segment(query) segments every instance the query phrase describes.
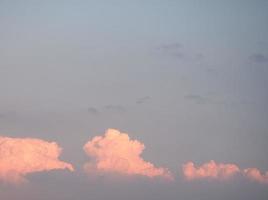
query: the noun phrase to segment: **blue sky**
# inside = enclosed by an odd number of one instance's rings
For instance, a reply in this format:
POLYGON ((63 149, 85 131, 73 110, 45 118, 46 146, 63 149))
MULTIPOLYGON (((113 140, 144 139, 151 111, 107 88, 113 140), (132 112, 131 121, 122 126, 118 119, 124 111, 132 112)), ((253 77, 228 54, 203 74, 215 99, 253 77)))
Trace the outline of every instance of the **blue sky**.
POLYGON ((264 171, 268 170, 267 148, 268 134, 268 89, 268 2, 264 0, 204 1, 155 0, 137 1, 10 1, 0 0, 0 135, 10 137, 33 137, 58 142, 63 149, 61 158, 73 164, 77 169, 75 173, 61 172, 50 172, 31 175, 29 185, 21 187, 4 186, 0 185, 0 198, 4 200, 9 199, 70 199, 125 199, 128 193, 130 199, 242 199, 267 199, 267 185, 258 184, 238 179, 227 182, 208 181, 184 182, 180 166, 188 160, 201 164, 213 159, 225 163, 235 163, 243 168, 256 167, 264 171), (132 138, 143 142, 146 147, 142 157, 160 166, 166 166, 176 175, 176 181, 172 183, 155 182, 146 179, 124 180, 115 180, 108 178, 94 178, 85 176, 82 167, 85 162, 89 160, 82 148, 85 143, 94 136, 103 134, 107 128, 115 128, 127 133, 132 138))

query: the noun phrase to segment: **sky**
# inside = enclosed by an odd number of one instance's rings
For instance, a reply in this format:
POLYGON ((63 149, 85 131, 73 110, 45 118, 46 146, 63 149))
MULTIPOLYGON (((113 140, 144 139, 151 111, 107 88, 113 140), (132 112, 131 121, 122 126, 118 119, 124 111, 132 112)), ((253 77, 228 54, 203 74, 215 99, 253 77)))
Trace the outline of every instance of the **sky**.
POLYGON ((179 200, 267 200, 268 196, 268 54, 268 0, 202 0, 136 0, 132 1, 114 0, 43 1, 39 0, 0 0, 0 200, 71 200, 75 199, 82 200, 179 200))

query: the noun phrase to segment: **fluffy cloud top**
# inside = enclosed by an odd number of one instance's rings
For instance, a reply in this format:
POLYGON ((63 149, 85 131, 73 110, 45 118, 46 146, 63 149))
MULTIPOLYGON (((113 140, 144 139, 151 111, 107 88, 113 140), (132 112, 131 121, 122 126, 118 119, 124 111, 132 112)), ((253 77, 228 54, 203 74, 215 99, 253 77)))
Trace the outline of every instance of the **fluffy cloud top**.
POLYGON ((61 148, 54 142, 49 142, 42 140, 38 139, 26 138, 17 138, 1 137, 0 135, 0 180, 11 183, 20 183, 26 181, 25 176, 30 173, 58 169, 67 169, 71 171, 74 170, 71 164, 64 162, 60 161, 58 158, 61 153, 61 148))
POLYGON ((123 174, 132 175, 141 175, 149 177, 163 177, 168 179, 172 179, 171 173, 165 168, 159 168, 155 167, 152 163, 144 161, 141 155, 145 147, 142 143, 136 140, 131 140, 126 133, 121 133, 117 130, 112 129, 108 129, 104 136, 97 136, 95 137, 84 145, 84 150, 94 161, 85 164, 84 169, 89 173, 92 169, 103 172, 115 172, 123 174))
POLYGON ((264 183, 268 184, 268 172, 267 170, 265 174, 262 174, 259 169, 255 168, 250 168, 246 169, 243 171, 245 176, 251 179, 252 180, 262 183, 264 183))
POLYGON ((185 177, 189 180, 205 178, 206 178, 227 179, 236 174, 240 172, 239 167, 233 164, 225 164, 219 163, 219 164, 212 160, 212 161, 209 162, 204 164, 199 167, 195 167, 194 163, 193 162, 189 162, 183 165, 183 172, 185 177))
POLYGON ((243 176, 247 178, 260 183, 264 183, 268 184, 268 171, 263 174, 261 173, 259 169, 255 168, 249 168, 242 170, 236 165, 234 164, 222 164, 220 163, 218 164, 213 160, 209 162, 204 164, 199 167, 195 167, 194 163, 193 162, 189 162, 183 165, 183 173, 186 179, 189 180, 202 179, 207 178, 211 178, 225 180, 229 178, 238 173, 243 176))

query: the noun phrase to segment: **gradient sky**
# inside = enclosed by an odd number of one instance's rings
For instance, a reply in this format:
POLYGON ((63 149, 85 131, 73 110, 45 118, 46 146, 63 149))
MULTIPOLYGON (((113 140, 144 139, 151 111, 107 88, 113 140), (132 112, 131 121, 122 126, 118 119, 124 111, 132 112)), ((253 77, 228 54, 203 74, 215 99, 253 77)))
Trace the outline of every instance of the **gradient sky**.
POLYGON ((48 141, 55 141, 62 149, 60 159, 73 165, 76 172, 61 170, 34 173, 26 176, 29 182, 21 185, 11 185, 0 182, 0 200, 75 200, 126 200, 216 200, 268 200, 268 184, 259 183, 240 177, 225 181, 206 179, 188 182, 183 176, 182 165, 190 161, 195 163, 199 166, 212 160, 221 163, 233 163, 243 169, 255 167, 264 172, 268 170, 268 1, 264 0, 164 0, 139 0, 129 1, 110 0, 104 1, 90 0, 66 1, 54 0, 38 1, 0 0, 0 136, 17 138, 37 138, 48 141), (91 159, 83 150, 83 146, 95 136, 103 136, 108 128, 114 128, 128 134, 132 140, 136 139, 145 145, 142 155, 143 159, 152 163, 158 167, 167 167, 173 173, 174 181, 135 176, 127 177, 116 174, 104 175, 86 175, 82 166, 91 159))

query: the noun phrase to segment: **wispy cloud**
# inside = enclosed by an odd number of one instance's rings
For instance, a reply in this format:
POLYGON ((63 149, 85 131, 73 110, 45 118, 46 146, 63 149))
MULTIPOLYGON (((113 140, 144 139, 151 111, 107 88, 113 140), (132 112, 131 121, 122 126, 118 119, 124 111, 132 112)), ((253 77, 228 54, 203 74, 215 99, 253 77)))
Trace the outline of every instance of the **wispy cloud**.
POLYGON ((87 111, 89 111, 87 112, 93 115, 95 115, 99 114, 99 110, 97 108, 93 107, 89 107, 87 111))
POLYGON ((71 171, 74 170, 71 164, 61 161, 58 158, 61 153, 61 148, 54 142, 48 142, 43 140, 30 138, 17 138, 1 137, 0 135, 0 180, 5 182, 18 184, 27 181, 25 176, 30 173, 60 169, 67 169, 71 171))
POLYGON ((84 145, 84 150, 93 160, 85 164, 84 167, 85 171, 89 173, 93 171, 102 172, 117 173, 129 175, 141 175, 149 177, 163 177, 168 179, 172 179, 172 175, 168 169, 160 167, 160 168, 155 167, 152 163, 143 160, 141 154, 145 147, 142 143, 136 140, 131 140, 127 134, 114 129, 108 129, 104 136, 97 136, 95 137, 84 145))
POLYGON ((164 44, 160 45, 157 49, 162 53, 165 55, 167 55, 179 58, 183 58, 185 56, 183 52, 183 45, 179 43, 175 42, 175 43, 164 44))
POLYGON ((164 44, 159 46, 159 49, 168 50, 177 50, 183 48, 183 45, 180 43, 176 42, 174 43, 164 44))
POLYGON ((189 61, 199 61, 204 58, 204 55, 201 53, 199 53, 187 50, 187 48, 185 48, 183 44, 176 42, 172 43, 169 43, 158 46, 157 50, 163 55, 169 56, 180 59, 180 60, 189 61))
POLYGON ((92 106, 88 107, 87 110, 88 113, 93 116, 101 115, 105 113, 120 114, 124 113, 126 112, 126 108, 124 106, 120 105, 108 104, 110 105, 105 105, 100 107, 96 107, 92 106))
POLYGON ((258 54, 253 54, 250 56, 249 57, 250 61, 257 63, 268 63, 268 55, 260 54, 262 53, 256 53, 258 54))
POLYGON ((125 107, 120 105, 105 105, 104 108, 105 110, 117 113, 121 113, 126 111, 125 107))
POLYGON ((185 95, 184 98, 188 100, 192 101, 198 104, 202 104, 207 102, 208 100, 208 99, 200 95, 194 94, 187 94, 189 95, 185 95))
POLYGON ((142 97, 138 99, 137 99, 136 103, 138 104, 142 104, 150 100, 150 97, 148 96, 144 96, 146 97, 142 97))

